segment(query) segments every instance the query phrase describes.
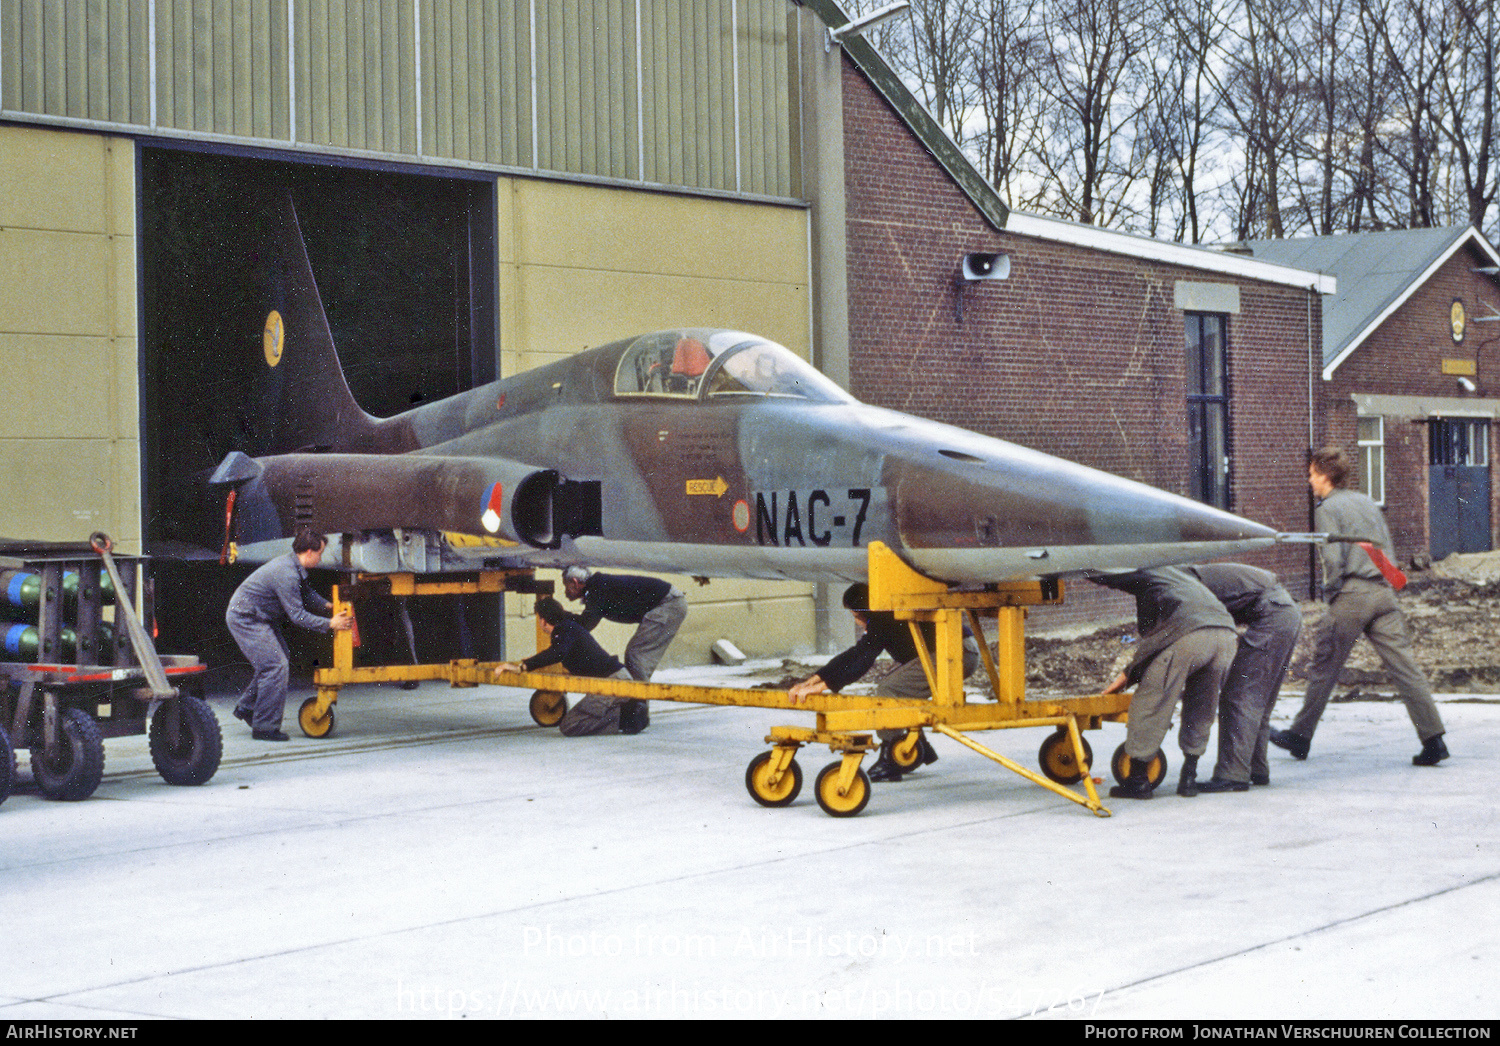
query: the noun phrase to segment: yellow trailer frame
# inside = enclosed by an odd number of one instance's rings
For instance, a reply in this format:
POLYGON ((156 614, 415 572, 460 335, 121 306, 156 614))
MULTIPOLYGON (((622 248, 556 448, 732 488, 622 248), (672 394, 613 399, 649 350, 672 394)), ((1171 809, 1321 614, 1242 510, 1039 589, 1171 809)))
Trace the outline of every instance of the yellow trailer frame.
MULTIPOLYGON (((335 707, 341 687, 364 683, 412 682, 444 680, 454 687, 478 685, 456 677, 456 668, 480 664, 476 659, 466 659, 442 663, 403 665, 355 666, 354 659, 357 631, 349 630, 333 633, 332 666, 315 670, 312 677, 317 688, 316 696, 305 700, 299 708, 298 723, 306 737, 321 738, 332 734, 336 721, 335 707)), ((367 594, 398 597, 444 595, 518 593, 544 595, 553 592, 552 582, 536 582, 533 570, 483 570, 454 575, 438 575, 439 581, 411 573, 356 574, 352 586, 333 585, 331 597, 334 612, 354 609, 355 601, 367 594)))
MULTIPOLYGON (((1091 775, 1094 756, 1081 731, 1127 719, 1128 692, 1032 701, 1025 697, 1025 619, 1027 606, 1062 603, 1062 582, 1021 581, 996 584, 979 591, 955 591, 912 570, 882 543, 873 543, 868 550, 871 610, 888 611, 911 625, 932 700, 823 693, 796 701, 785 691, 584 678, 551 671, 494 675, 495 664, 466 659, 431 665, 354 667, 352 638, 346 633, 335 634, 333 667, 314 672, 319 695, 303 703, 298 722, 310 737, 330 733, 339 686, 365 682, 442 679, 457 687, 495 684, 535 689, 529 710, 539 725, 555 725, 566 711, 566 693, 814 712, 814 727, 777 726, 765 737, 771 748, 753 758, 744 776, 748 791, 763 806, 786 806, 799 795, 803 776, 794 756, 804 744, 825 744, 840 757, 818 773, 813 791, 820 806, 832 816, 853 816, 865 808, 872 786, 861 765, 865 754, 879 746, 873 736, 877 730, 907 730, 889 749, 898 767, 914 768, 920 759, 919 730, 926 727, 949 737, 1028 780, 1106 817, 1091 775), (1054 727, 1039 751, 1040 775, 967 736, 981 730, 1054 727), (996 618, 996 655, 982 641, 979 646, 992 700, 971 704, 964 693, 963 635, 965 619, 976 636, 984 636, 980 616, 996 618), (929 649, 918 626, 933 623, 936 643, 929 649), (1068 786, 1082 782, 1082 793, 1068 786)), ((483 573, 469 582, 418 582, 410 575, 390 575, 391 595, 486 591, 541 591, 527 571, 483 573)))

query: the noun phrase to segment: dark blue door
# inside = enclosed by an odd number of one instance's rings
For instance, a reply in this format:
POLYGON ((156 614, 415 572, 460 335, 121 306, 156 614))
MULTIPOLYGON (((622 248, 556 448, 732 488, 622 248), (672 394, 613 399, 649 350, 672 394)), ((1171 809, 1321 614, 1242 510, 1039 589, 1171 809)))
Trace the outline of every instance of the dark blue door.
POLYGON ((1438 559, 1455 552, 1482 552, 1491 550, 1490 485, 1488 443, 1489 422, 1482 419, 1433 419, 1429 424, 1429 531, 1431 556, 1438 559))

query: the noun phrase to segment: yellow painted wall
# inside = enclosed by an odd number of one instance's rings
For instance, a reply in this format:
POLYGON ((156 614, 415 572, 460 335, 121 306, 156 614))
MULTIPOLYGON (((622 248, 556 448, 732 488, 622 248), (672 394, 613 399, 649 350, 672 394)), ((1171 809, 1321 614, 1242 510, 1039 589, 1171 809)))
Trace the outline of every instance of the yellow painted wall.
POLYGON ((0 128, 0 360, 9 396, 0 417, 0 536, 81 541, 97 529, 111 533, 124 553, 141 551, 136 322, 135 172, 133 143, 121 138, 11 126, 0 128))
MULTIPOLYGON (((641 333, 678 326, 716 326, 751 331, 781 342, 803 357, 809 357, 809 296, 806 210, 799 208, 515 178, 498 181, 497 200, 501 375, 512 375, 587 348, 641 333)), ((712 642, 726 637, 752 657, 810 650, 815 637, 811 586, 806 584, 716 580, 702 588, 688 578, 667 576, 690 597, 690 614, 662 665, 706 663, 712 642)), ((536 649, 530 597, 507 600, 507 651, 520 658, 536 649)), ((634 629, 604 622, 595 634, 607 649, 619 656, 634 629)))

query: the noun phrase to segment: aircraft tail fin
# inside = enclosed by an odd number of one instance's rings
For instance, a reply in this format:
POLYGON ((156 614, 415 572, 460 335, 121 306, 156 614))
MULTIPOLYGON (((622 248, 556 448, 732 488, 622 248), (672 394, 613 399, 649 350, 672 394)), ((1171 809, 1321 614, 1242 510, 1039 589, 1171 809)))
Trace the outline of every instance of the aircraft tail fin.
POLYGON ((264 328, 259 339, 258 383, 251 410, 242 420, 242 429, 249 437, 253 456, 297 452, 342 451, 382 452, 406 449, 391 428, 364 412, 354 399, 343 372, 305 246, 290 191, 271 208, 261 260, 264 328))

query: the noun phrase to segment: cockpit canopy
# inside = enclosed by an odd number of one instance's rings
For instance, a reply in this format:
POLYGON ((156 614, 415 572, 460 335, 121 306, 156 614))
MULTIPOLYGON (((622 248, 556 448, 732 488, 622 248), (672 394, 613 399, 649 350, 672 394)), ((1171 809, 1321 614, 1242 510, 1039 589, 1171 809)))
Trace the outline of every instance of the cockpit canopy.
POLYGON ((744 332, 709 329, 679 329, 643 335, 623 352, 615 378, 615 395, 703 399, 766 397, 822 403, 847 403, 853 400, 842 389, 784 346, 744 332))

